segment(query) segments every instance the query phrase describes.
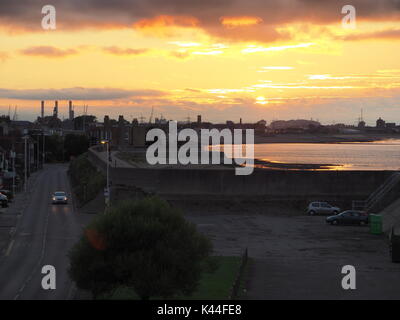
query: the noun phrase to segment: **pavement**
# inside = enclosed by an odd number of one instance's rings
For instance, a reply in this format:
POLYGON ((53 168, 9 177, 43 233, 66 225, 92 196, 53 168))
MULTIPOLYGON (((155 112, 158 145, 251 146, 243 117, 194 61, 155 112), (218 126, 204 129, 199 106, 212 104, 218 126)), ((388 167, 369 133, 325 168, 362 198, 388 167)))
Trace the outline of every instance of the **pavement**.
MULTIPOLYGON (((111 161, 108 163, 110 163, 110 167, 117 168, 136 168, 138 167, 128 162, 123 160, 116 156, 119 151, 111 151, 110 154, 111 161)), ((97 154, 101 159, 103 161, 107 163, 107 151, 102 151, 100 152, 96 152, 97 154)))
POLYGON ((63 190, 71 196, 71 190, 67 176, 67 165, 46 165, 44 169, 35 173, 29 178, 28 192, 18 194, 12 204, 0 217, 1 232, 4 246, 0 258, 0 299, 14 300, 21 299, 41 299, 45 300, 56 299, 74 299, 76 290, 67 273, 69 263, 67 253, 80 237, 83 227, 88 223, 92 216, 79 214, 74 208, 72 200, 66 205, 51 205, 51 195, 54 191, 63 190), (56 290, 44 290, 41 285, 44 276, 41 272, 44 265, 54 266, 56 270, 56 290), (4 235, 8 232, 9 236, 5 244, 4 235))
POLYGON ((212 238, 216 255, 236 256, 241 255, 247 246, 251 260, 246 278, 246 292, 243 298, 252 300, 289 299, 344 299, 400 299, 400 264, 395 264, 390 261, 388 244, 385 236, 370 235, 368 227, 350 226, 332 226, 325 223, 325 217, 317 216, 313 217, 300 214, 296 216, 252 214, 214 214, 202 212, 203 214, 187 214, 187 219, 197 224, 199 230, 212 238), (341 283, 344 276, 341 272, 344 265, 353 265, 356 270, 356 290, 343 290, 341 283))

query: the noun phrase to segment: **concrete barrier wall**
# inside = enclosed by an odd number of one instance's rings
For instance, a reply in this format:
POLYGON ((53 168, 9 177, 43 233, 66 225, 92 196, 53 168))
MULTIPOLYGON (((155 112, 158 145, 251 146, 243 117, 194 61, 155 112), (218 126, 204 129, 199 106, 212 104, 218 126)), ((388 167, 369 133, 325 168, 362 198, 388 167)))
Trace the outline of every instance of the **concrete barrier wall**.
MULTIPOLYGON (((137 187, 147 192, 152 192, 160 195, 179 196, 199 196, 222 197, 228 196, 282 198, 296 198, 309 199, 313 197, 319 197, 329 199, 348 197, 355 199, 365 199, 391 175, 392 171, 297 171, 275 170, 255 170, 251 176, 236 176, 234 170, 202 169, 160 169, 110 168, 110 175, 113 186, 121 185, 137 187)), ((103 160, 98 157, 96 152, 90 151, 89 158, 99 169, 105 172, 106 166, 103 160)))

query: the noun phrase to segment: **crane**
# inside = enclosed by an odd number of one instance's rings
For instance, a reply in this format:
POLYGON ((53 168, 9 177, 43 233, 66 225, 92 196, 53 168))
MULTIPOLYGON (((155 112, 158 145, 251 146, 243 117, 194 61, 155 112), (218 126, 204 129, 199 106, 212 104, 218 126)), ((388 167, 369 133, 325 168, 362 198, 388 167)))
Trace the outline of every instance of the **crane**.
POLYGON ((149 124, 153 123, 152 122, 153 117, 154 113, 154 106, 152 106, 152 109, 151 114, 149 120, 149 124))

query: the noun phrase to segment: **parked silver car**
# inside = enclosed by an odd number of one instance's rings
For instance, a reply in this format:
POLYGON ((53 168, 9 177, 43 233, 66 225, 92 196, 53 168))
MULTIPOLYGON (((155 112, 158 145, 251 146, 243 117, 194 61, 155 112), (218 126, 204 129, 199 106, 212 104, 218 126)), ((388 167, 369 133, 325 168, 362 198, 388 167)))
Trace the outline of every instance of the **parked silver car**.
POLYGON ((311 202, 308 207, 306 212, 310 215, 334 215, 338 214, 341 210, 337 207, 335 207, 326 202, 311 202))

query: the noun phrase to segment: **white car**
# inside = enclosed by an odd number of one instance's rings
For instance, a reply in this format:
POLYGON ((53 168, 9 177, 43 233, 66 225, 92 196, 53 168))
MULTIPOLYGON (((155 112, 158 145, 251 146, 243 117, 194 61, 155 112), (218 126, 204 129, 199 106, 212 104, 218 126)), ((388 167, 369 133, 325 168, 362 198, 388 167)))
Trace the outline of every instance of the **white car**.
POLYGON ((68 199, 66 193, 62 191, 56 191, 58 192, 54 192, 52 196, 52 203, 55 204, 66 204, 68 203, 68 199))
POLYGON ((8 197, 5 195, 1 193, 0 194, 0 203, 3 208, 6 207, 8 207, 8 197))
POLYGON ((314 202, 310 203, 307 209, 307 213, 310 215, 335 215, 339 213, 341 211, 340 208, 332 206, 329 203, 325 202, 314 202))

